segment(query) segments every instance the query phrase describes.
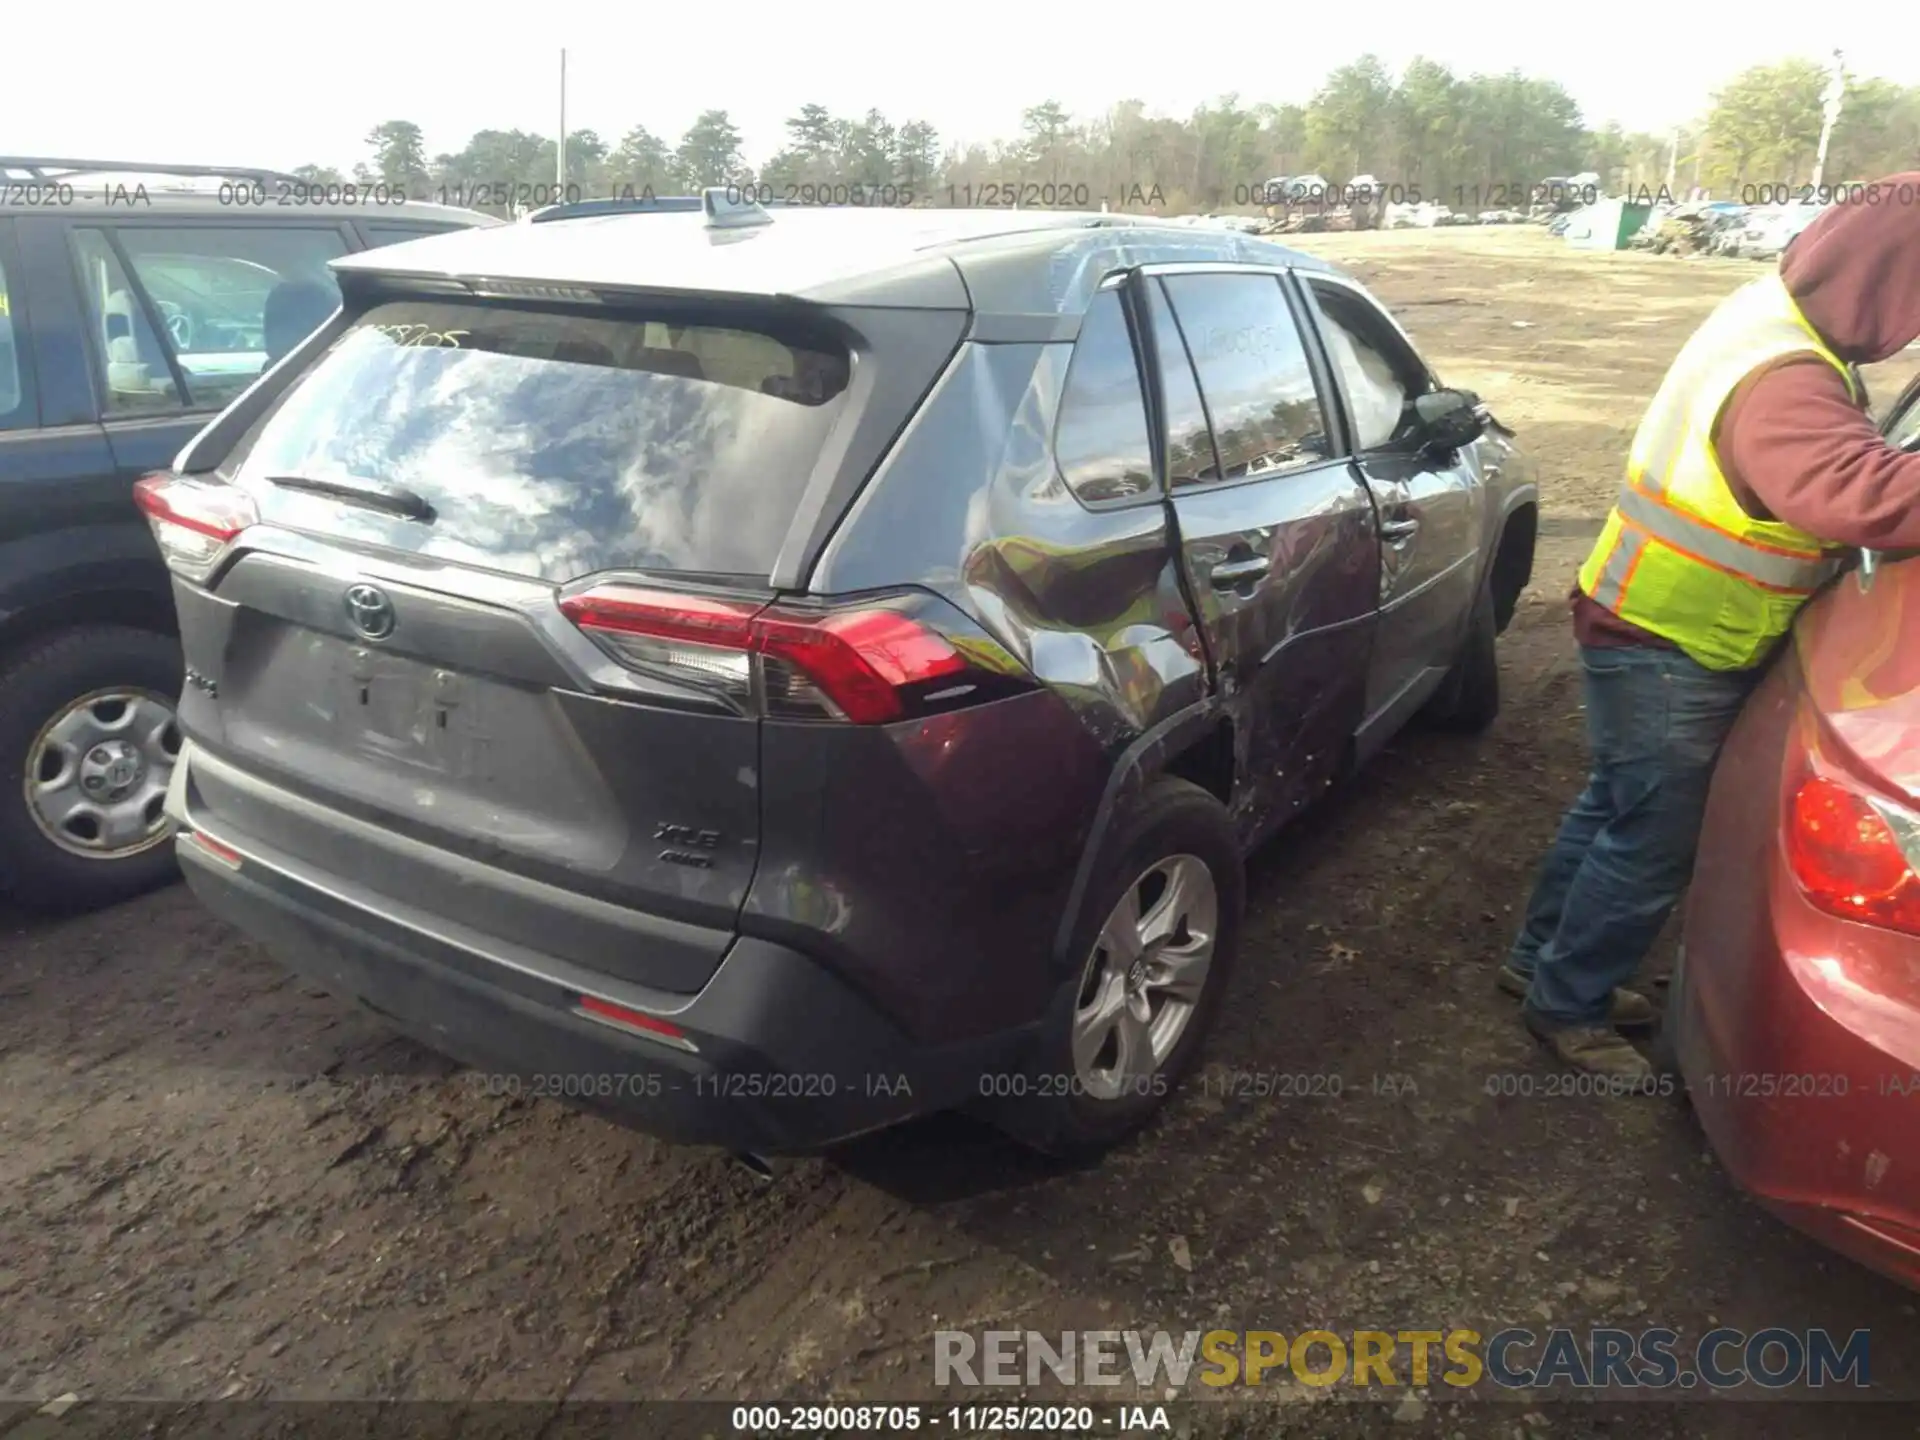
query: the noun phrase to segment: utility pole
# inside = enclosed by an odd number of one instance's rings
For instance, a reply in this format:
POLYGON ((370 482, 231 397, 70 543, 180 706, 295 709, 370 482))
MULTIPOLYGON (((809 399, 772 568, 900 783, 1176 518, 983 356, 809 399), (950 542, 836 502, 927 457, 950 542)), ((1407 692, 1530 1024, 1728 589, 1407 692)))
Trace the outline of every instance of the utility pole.
POLYGON ((1845 89, 1844 62, 1840 51, 1836 49, 1833 53, 1833 61, 1830 68, 1828 85, 1823 95, 1823 124, 1811 184, 1815 192, 1821 187, 1832 133, 1841 112, 1845 89))
POLYGON ((1665 193, 1672 197, 1677 177, 1677 159, 1680 135, 1679 129, 1675 128, 1671 134, 1664 186, 1665 193))
POLYGON ((557 186, 560 192, 555 200, 565 200, 567 127, 566 120, 566 51, 563 47, 560 52, 559 139, 557 148, 556 177, 557 186))

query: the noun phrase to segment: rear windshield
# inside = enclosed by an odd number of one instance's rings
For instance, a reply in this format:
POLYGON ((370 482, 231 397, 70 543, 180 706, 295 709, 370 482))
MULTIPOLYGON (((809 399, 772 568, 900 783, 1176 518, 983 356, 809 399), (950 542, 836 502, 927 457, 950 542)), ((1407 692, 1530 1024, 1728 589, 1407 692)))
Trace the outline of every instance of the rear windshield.
POLYGON ((828 342, 683 315, 581 314, 465 303, 408 301, 377 306, 361 316, 271 412, 245 449, 236 479, 260 497, 269 519, 303 528, 336 531, 559 582, 613 567, 764 577, 771 571, 805 483, 839 414, 850 375, 848 355, 828 342), (272 475, 399 485, 424 497, 437 513, 431 523, 403 522, 267 482, 272 475))

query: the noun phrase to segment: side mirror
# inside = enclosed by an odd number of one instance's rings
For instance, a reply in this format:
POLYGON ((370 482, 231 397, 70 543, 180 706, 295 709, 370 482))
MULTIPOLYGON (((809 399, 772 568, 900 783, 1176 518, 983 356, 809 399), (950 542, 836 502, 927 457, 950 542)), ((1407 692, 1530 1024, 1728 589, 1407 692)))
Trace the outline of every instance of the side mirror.
POLYGON ((1418 436, 1425 446, 1435 451, 1450 452, 1463 448, 1484 434, 1487 424, 1478 396, 1468 391, 1453 389, 1440 389, 1415 397, 1413 406, 1418 424, 1418 436))

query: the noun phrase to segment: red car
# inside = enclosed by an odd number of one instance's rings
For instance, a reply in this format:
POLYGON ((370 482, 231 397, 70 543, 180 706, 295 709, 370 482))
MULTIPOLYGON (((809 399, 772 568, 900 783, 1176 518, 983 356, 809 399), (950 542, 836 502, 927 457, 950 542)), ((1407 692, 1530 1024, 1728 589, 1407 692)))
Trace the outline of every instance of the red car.
MULTIPOLYGON (((1698 854, 1681 953, 1669 989, 1665 1044, 1712 1145, 1737 1182, 1788 1223, 1911 1287, 1920 1288, 1920 560, 1864 565, 1806 607, 1789 646, 1757 690, 1721 754, 1698 854)), ((1920 448, 1920 379, 1900 396, 1886 427, 1889 440, 1907 449, 1920 448)))

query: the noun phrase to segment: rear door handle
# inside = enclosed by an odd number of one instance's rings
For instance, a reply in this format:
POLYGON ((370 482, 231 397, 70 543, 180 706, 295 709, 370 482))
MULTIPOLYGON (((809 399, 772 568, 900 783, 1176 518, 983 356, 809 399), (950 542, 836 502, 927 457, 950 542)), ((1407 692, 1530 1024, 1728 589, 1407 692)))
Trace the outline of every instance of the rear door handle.
POLYGON ((1412 538, 1420 529, 1420 520, 1411 518, 1383 521, 1380 526, 1380 533, 1383 539, 1396 544, 1412 538))
POLYGON ((1223 563, 1213 567, 1210 573, 1210 582, 1214 589, 1233 589, 1264 577, 1271 570, 1271 558, 1264 555, 1251 558, 1223 563))

